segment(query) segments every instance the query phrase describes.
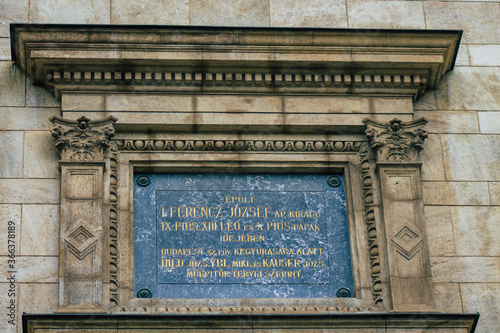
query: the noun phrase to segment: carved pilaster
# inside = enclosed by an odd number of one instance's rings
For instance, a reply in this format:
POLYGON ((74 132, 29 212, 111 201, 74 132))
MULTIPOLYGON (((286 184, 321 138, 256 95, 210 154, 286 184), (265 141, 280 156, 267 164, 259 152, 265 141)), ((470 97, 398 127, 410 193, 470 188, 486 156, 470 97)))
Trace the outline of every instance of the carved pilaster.
POLYGON ((429 257, 424 227, 422 191, 420 175, 420 163, 418 163, 418 154, 423 148, 423 143, 428 134, 421 128, 428 122, 422 118, 411 122, 404 122, 394 119, 385 125, 365 118, 364 122, 367 126, 366 135, 371 148, 376 153, 378 176, 380 182, 385 234, 387 238, 387 254, 393 311, 400 312, 433 311, 434 305, 432 294, 432 282, 429 257))
POLYGON ((50 119, 54 125, 52 133, 56 140, 55 146, 59 149, 61 157, 61 191, 59 285, 59 312, 105 312, 107 293, 105 289, 108 269, 107 250, 107 224, 104 197, 104 187, 105 155, 109 146, 109 141, 114 135, 113 123, 117 120, 111 117, 97 121, 91 121, 83 116, 76 121, 54 117, 50 119))

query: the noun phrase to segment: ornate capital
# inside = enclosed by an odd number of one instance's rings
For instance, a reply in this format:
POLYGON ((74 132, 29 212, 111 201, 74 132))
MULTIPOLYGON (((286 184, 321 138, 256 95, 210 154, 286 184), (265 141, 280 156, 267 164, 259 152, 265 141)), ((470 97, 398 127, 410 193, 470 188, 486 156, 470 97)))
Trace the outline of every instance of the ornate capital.
POLYGON ((104 119, 93 121, 83 116, 75 121, 60 117, 54 115, 50 120, 54 125, 52 132, 52 136, 56 138, 55 146, 59 149, 62 160, 83 161, 96 161, 103 160, 104 155, 108 148, 110 139, 114 136, 115 132, 113 125, 117 120, 113 115, 104 119))
POLYGON ((423 148, 423 142, 428 136, 426 132, 423 128, 428 121, 422 118, 409 122, 403 122, 396 118, 385 124, 373 121, 368 118, 362 121, 367 127, 365 133, 371 149, 377 153, 377 162, 414 162, 418 161, 418 154, 423 148))

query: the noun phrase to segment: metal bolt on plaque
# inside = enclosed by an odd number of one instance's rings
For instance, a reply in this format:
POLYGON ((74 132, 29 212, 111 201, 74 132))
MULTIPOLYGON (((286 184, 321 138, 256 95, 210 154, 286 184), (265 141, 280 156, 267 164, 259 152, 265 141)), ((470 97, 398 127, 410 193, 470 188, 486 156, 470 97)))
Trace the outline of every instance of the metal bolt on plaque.
POLYGON ((145 288, 141 289, 137 292, 137 297, 140 298, 152 298, 152 294, 150 290, 145 288))
POLYGON ((140 176, 136 181, 138 185, 142 187, 146 187, 146 186, 150 185, 151 181, 150 181, 149 177, 145 176, 140 176))

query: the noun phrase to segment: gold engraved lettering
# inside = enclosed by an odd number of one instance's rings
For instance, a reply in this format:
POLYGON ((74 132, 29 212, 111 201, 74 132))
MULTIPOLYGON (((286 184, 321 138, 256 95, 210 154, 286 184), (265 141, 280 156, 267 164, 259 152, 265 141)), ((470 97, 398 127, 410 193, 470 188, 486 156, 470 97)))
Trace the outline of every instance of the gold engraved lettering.
POLYGON ((226 203, 236 203, 234 202, 241 203, 254 203, 254 197, 252 196, 246 197, 248 196, 226 196, 226 203))
POLYGON ((304 231, 320 231, 319 226, 318 224, 293 224, 293 230, 304 231))
POLYGON ((299 278, 300 276, 300 271, 265 271, 264 273, 265 277, 274 278, 299 278))
POLYGON ((262 235, 220 235, 220 242, 264 242, 266 238, 262 235))
POLYGON ((290 259, 292 258, 280 259, 273 258, 271 259, 262 259, 263 267, 300 267, 300 260, 298 259, 290 259))
POLYGON ((184 265, 184 260, 182 259, 161 259, 162 265, 162 267, 168 268, 183 267, 184 265))

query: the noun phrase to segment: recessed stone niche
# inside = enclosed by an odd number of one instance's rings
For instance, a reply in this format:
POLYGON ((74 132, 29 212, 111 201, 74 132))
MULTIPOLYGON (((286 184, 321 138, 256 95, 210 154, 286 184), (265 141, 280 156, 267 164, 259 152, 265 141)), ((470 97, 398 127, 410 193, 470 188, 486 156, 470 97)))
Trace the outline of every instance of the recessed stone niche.
POLYGON ((425 148, 425 119, 414 119, 413 102, 434 86, 445 73, 453 69, 461 35, 461 31, 245 28, 60 25, 12 25, 12 57, 18 66, 30 76, 33 84, 43 86, 61 100, 61 117, 52 117, 54 141, 61 154, 61 203, 59 277, 59 310, 55 314, 23 316, 25 331, 35 332, 70 327, 75 330, 119 331, 181 329, 197 332, 225 329, 239 331, 279 329, 283 331, 320 330, 364 332, 396 331, 401 332, 474 332, 478 315, 436 313, 432 296, 433 287, 422 210, 419 152, 425 148), (138 292, 134 285, 134 213, 137 209, 133 194, 140 174, 160 175, 181 173, 339 175, 345 187, 346 224, 353 292, 324 297, 256 298, 251 294, 238 296, 165 298, 138 292))

